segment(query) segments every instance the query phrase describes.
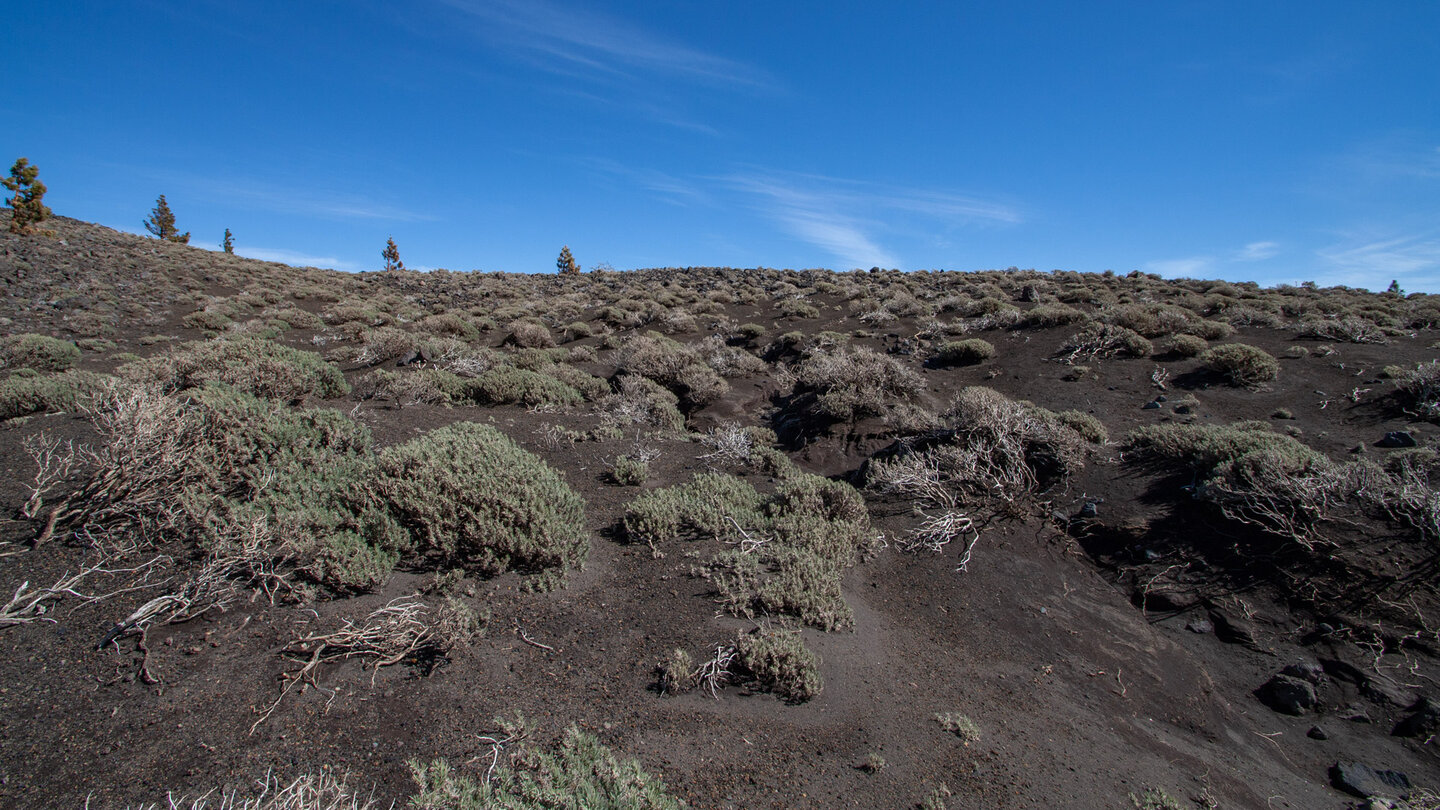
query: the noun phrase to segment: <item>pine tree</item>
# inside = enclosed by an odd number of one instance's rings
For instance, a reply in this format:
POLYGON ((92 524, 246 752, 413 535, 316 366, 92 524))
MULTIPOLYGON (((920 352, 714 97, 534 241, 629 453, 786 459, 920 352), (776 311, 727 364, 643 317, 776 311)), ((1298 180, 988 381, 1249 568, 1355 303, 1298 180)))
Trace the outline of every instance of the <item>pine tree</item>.
POLYGON ((568 246, 563 246, 557 261, 557 271, 563 275, 580 274, 580 269, 568 246))
POLYGON ((384 270, 388 271, 397 270, 403 270, 404 266, 399 254, 397 247, 392 237, 387 239, 387 244, 384 250, 382 250, 382 257, 385 262, 384 270))
POLYGON ((234 254, 233 236, 229 228, 225 229, 223 240, 221 246, 225 254, 234 254))
POLYGON ((19 234, 33 233, 37 224, 51 215, 50 209, 43 204, 42 199, 47 190, 46 186, 38 180, 38 168, 29 164, 28 159, 21 156, 11 168, 9 178, 0 179, 0 184, 13 193, 12 197, 6 199, 6 204, 13 209, 10 227, 11 232, 19 234))
POLYGON ((181 244, 188 244, 190 237, 190 232, 179 233, 175 223, 175 217, 168 204, 163 193, 158 199, 149 219, 145 220, 144 224, 147 230, 158 238, 181 244))

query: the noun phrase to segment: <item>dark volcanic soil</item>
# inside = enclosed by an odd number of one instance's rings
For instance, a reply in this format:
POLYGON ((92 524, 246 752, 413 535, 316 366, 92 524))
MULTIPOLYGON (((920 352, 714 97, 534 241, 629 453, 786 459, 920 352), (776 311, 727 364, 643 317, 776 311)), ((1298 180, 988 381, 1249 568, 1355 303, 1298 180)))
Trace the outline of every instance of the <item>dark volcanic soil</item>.
MULTIPOLYGON (((371 671, 352 661, 321 670, 322 689, 290 694, 252 734, 251 726, 280 693, 281 648, 308 626, 331 627, 425 586, 429 574, 401 570, 377 593, 317 601, 311 610, 254 596, 221 610, 95 649, 107 628, 156 593, 145 589, 91 602, 70 594, 40 620, 0 630, 0 806, 119 807, 325 767, 346 771, 388 803, 413 792, 406 760, 445 757, 458 766, 488 763, 494 718, 521 713, 549 740, 574 723, 644 766, 694 807, 913 807, 943 784, 949 808, 1122 807, 1148 789, 1162 789, 1186 807, 1341 808, 1362 801, 1332 787, 1328 769, 1339 760, 1406 772, 1414 784, 1440 789, 1440 759, 1432 739, 1391 734, 1420 698, 1440 699, 1434 546, 1362 524, 1337 532, 1321 563, 1194 500, 1187 474, 1124 460, 1117 443, 1136 426, 1266 419, 1337 461, 1392 452, 1373 445, 1388 431, 1408 430, 1423 447, 1435 444, 1440 430, 1397 409, 1380 369, 1435 360, 1436 331, 1400 328, 1385 345, 1298 341, 1291 318, 1282 328, 1242 325, 1232 338, 1282 357, 1280 378, 1260 388, 1230 387, 1202 374, 1195 360, 1166 356, 1095 359, 1081 378, 1053 357, 1079 325, 975 331, 997 348, 994 358, 970 367, 927 367, 924 349, 891 354, 924 376, 922 404, 940 411, 964 385, 983 385, 1054 410, 1076 409, 1099 417, 1111 438, 1071 480, 991 513, 964 573, 954 543, 939 555, 878 548, 844 578, 854 629, 803 634, 823 661, 824 692, 796 706, 740 689, 661 696, 655 665, 676 646, 700 656, 753 623, 718 614, 709 586, 690 569, 719 544, 674 542, 662 558, 619 537, 616 527, 638 489, 610 482, 607 463, 634 447, 635 439, 558 440, 553 425, 584 432, 598 423, 589 405, 556 410, 339 400, 307 402, 353 413, 384 447, 457 420, 491 423, 556 469, 586 501, 591 543, 586 567, 555 592, 525 593, 516 574, 464 580, 464 600, 490 614, 486 635, 427 674, 406 664, 371 671), (1269 709, 1255 692, 1287 664, 1319 662, 1318 708, 1296 717, 1269 709), (933 719, 948 711, 972 717, 982 736, 967 744, 933 719), (1151 378, 1160 366, 1172 373, 1162 391, 1151 378), (1173 406, 1193 395, 1190 414, 1173 406)), ((112 340, 84 352, 81 368, 111 372, 126 351, 143 357, 206 334, 181 320, 206 306, 269 289, 286 305, 321 314, 338 300, 391 301, 429 312, 515 304, 471 295, 455 278, 406 273, 357 277, 242 260, 58 219, 53 237, 0 235, 0 331, 112 340)), ((772 288, 753 300, 719 303, 700 320, 761 324, 767 334, 744 345, 759 353, 785 331, 849 333, 856 344, 888 349, 914 339, 928 315, 906 315, 881 327, 860 320, 844 295, 777 272, 647 272, 662 292, 729 278, 772 288), (800 286, 817 317, 784 317, 782 283, 800 286)), ((86 560, 86 545, 71 537, 30 549, 40 525, 18 516, 35 468, 21 442, 43 430, 64 439, 94 436, 81 413, 45 413, 0 422, 0 501, 11 518, 0 537, 0 591, 51 583, 86 560)), ((862 464, 901 435, 877 419, 808 427, 784 446, 801 469, 858 483, 862 464)), ((695 432, 729 420, 778 428, 787 390, 773 363, 763 372, 730 380, 729 394, 686 415, 695 432)), ((646 489, 683 482, 706 469, 708 448, 681 431, 644 439, 655 452, 646 489)), ((875 527, 897 535, 919 522, 910 503, 866 493, 875 527)), ((1088 276, 1086 282, 1144 301, 1168 282, 1088 276)), ((561 345, 597 348, 579 367, 609 377, 616 353, 597 335, 561 345)), ((596 305, 556 324, 591 320, 615 295, 588 275, 573 284, 596 305)), ((327 353, 333 325, 283 332, 281 342, 327 353)), ((1024 310, 1034 305, 1022 288, 1051 275, 1016 273, 1011 300, 1024 310)), ((509 331, 503 323, 478 340, 499 350, 509 331)), ((899 275, 823 276, 890 285, 899 275)), ((353 383, 370 368, 337 358, 353 383)), ((690 343, 711 332, 703 325, 673 338, 690 343)), ((964 282, 997 286, 1004 273, 964 282)), ((1106 303, 1074 302, 1089 313, 1106 303)))

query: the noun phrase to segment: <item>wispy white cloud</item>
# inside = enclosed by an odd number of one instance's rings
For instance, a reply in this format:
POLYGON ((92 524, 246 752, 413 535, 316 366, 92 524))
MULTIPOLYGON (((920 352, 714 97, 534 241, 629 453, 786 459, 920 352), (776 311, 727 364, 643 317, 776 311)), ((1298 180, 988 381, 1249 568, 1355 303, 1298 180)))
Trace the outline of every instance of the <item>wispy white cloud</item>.
POLYGON ((251 177, 222 177, 163 168, 141 167, 122 167, 133 173, 156 180, 171 191, 171 198, 179 196, 176 188, 197 199, 267 212, 276 212, 334 220, 371 219, 398 222, 431 221, 436 217, 379 201, 367 195, 328 190, 305 190, 303 182, 282 186, 251 177))
POLYGON ((397 222, 432 221, 435 217, 380 202, 363 196, 343 193, 307 192, 288 187, 284 188, 268 185, 257 181, 196 178, 194 182, 197 194, 272 211, 337 220, 370 219, 397 222))
POLYGON ((1168 279, 1185 278, 1206 278, 1215 276, 1215 267, 1214 260, 1207 256, 1192 257, 1151 261, 1144 266, 1145 272, 1156 274, 1168 279))
POLYGON ((682 206, 713 203, 712 196, 693 181, 648 168, 629 166, 609 158, 579 158, 578 163, 592 170, 640 188, 669 203, 682 206))
POLYGON ((919 222, 940 229, 979 222, 1007 224, 1019 224, 1022 215, 1012 206, 972 196, 786 172, 751 171, 718 178, 723 184, 754 199, 757 208, 772 218, 783 231, 826 251, 850 267, 878 266, 899 268, 903 263, 893 251, 881 244, 881 236, 903 229, 899 219, 912 224, 919 222))
POLYGON ((302 252, 279 248, 254 247, 237 245, 235 249, 238 255, 248 258, 291 265, 301 267, 314 267, 350 271, 355 271, 359 269, 352 263, 334 257, 309 255, 302 252))
POLYGON ((1279 255, 1281 247, 1279 243, 1271 241, 1258 241, 1249 243, 1234 254, 1233 260, 1243 262, 1265 261, 1279 255))
POLYGON ((1434 289, 1440 286, 1440 233, 1423 233, 1376 238, 1374 234, 1361 234, 1315 252, 1328 267, 1320 281, 1381 290, 1392 279, 1402 280, 1417 288, 1434 289))
POLYGON ((1409 133, 1395 133, 1359 145, 1341 158, 1341 164, 1369 183, 1382 183, 1399 180, 1440 180, 1440 145, 1431 140, 1423 139, 1409 133))
POLYGON ((608 74, 617 78, 642 72, 757 88, 770 86, 773 82, 763 71, 740 62, 684 45, 620 19, 577 5, 564 5, 546 0, 440 0, 445 4, 471 17, 481 24, 481 36, 501 47, 523 50, 542 57, 540 66, 566 73, 580 68, 584 75, 608 74))

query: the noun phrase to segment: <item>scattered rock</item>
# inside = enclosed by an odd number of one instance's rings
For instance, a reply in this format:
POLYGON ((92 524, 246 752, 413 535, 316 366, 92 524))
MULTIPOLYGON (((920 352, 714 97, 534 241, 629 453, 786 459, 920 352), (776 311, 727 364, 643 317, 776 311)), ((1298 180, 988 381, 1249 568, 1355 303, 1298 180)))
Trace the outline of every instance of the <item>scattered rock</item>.
POLYGON ((1406 431, 1392 431, 1386 433, 1382 439, 1376 445, 1385 448, 1398 448, 1415 447, 1417 443, 1412 434, 1406 431))
POLYGON ((1326 672, 1321 664, 1314 662, 1297 662, 1286 666, 1282 669, 1280 674, 1304 680, 1314 684, 1319 684, 1326 672))
POLYGON ((1180 612, 1194 607, 1200 603, 1200 598, 1196 592, 1178 586, 1161 586, 1148 589, 1137 588, 1134 595, 1134 601, 1137 606, 1145 610, 1180 612))
POLYGON ((1143 410, 1151 410, 1160 408, 1160 403, 1152 400, 1145 403, 1142 407, 1143 410))
POLYGON ((1303 679, 1283 674, 1276 674, 1266 684, 1256 691, 1256 696, 1266 705, 1278 712, 1293 715, 1303 715, 1316 707, 1317 697, 1313 684, 1303 679))
POLYGON ((1379 674, 1362 670, 1346 662, 1334 659, 1323 659, 1321 663, 1326 673, 1335 679, 1355 684, 1363 695, 1370 699, 1400 707, 1410 707, 1416 703, 1417 697, 1411 690, 1393 680, 1379 674))
POLYGON ((1098 514, 1098 507, 1097 502, 1087 500, 1079 510, 1078 517, 1083 518, 1095 518, 1098 514))
POLYGON ((1317 740, 1329 740, 1329 735, 1324 729, 1317 725, 1318 726, 1312 726, 1307 732, 1307 737, 1317 740))
POLYGON ((1359 706, 1350 705, 1343 708, 1336 713, 1339 718, 1351 722, 1368 724, 1373 722, 1367 710, 1359 706))
POLYGON ((1206 634, 1213 633, 1215 628, 1212 622, 1206 618, 1193 619, 1185 625, 1185 629, 1198 634, 1206 634))
POLYGON ((1391 770, 1378 770, 1358 762, 1342 763, 1338 762, 1329 769, 1332 785, 1337 788, 1360 798, 1397 796, 1409 791, 1411 784, 1406 774, 1391 770))
POLYGON ((1190 404, 1182 403, 1175 406, 1174 411, 1178 414, 1187 415, 1193 413, 1193 408, 1190 404))
POLYGON ((1254 625, 1248 620, 1238 615, 1234 615, 1217 608, 1212 608, 1209 612, 1209 616, 1214 626, 1217 638, 1226 643, 1236 643, 1248 646, 1256 646, 1256 637, 1254 625))
POLYGON ((1163 403, 1168 401, 1168 397, 1162 394, 1155 397, 1154 401, 1158 403, 1163 403))
POLYGON ((1410 737, 1429 737, 1440 733, 1440 703, 1428 698, 1421 698, 1412 708, 1412 713, 1397 724, 1392 732, 1395 736, 1410 737))

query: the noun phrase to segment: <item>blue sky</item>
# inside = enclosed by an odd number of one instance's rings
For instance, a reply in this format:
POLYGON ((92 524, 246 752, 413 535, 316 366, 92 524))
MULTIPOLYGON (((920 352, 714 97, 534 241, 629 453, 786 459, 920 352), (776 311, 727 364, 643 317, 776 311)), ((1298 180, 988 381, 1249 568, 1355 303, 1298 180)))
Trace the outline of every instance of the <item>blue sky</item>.
POLYGON ((351 270, 376 268, 390 235, 410 267, 548 272, 565 243, 585 268, 604 261, 620 269, 659 266, 1115 270, 1279 284, 1299 281, 1440 292, 1440 2, 844 2, 585 2, 525 0, 75 2, 19 0, 5 11, 11 49, 0 110, 0 161, 24 155, 39 167, 56 212, 135 232, 163 192, 195 245, 215 248, 228 226, 242 255, 351 270))

